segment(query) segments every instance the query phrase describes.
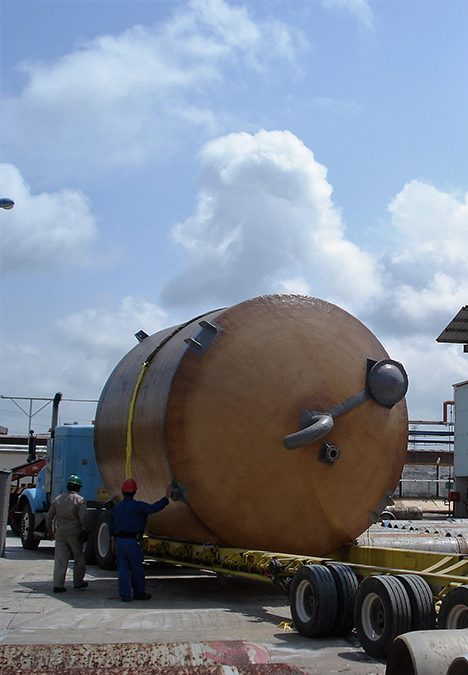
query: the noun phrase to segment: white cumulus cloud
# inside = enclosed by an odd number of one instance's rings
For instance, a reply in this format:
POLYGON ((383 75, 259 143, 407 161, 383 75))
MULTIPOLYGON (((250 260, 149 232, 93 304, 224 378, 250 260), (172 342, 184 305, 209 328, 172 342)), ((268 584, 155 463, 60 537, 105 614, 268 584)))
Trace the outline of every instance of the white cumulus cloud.
MULTIPOLYGON (((123 356, 137 344, 134 335, 140 328, 151 334, 171 324, 168 318, 160 308, 144 299, 127 296, 116 306, 95 306, 56 320, 50 328, 46 324, 43 331, 36 331, 30 342, 16 339, 5 333, 0 336, 2 345, 1 394, 16 395, 21 391, 25 395, 52 397, 56 391, 62 391, 64 398, 97 399, 110 373, 123 356)), ((86 406, 82 403, 63 403, 61 407, 70 420, 79 419, 89 424, 94 415, 95 404, 86 406)), ((13 404, 2 400, 2 423, 12 429, 23 429, 26 425, 26 420, 13 404)), ((45 432, 50 424, 50 410, 33 421, 36 432, 45 432)))
POLYGON ((459 266, 468 271, 468 245, 467 241, 468 219, 468 194, 461 200, 452 195, 424 182, 413 180, 405 185, 401 191, 392 201, 389 206, 393 226, 396 230, 400 244, 393 258, 393 263, 408 262, 413 264, 423 261, 430 264, 433 268, 449 270, 459 266))
POLYGON ((117 309, 99 308, 88 308, 82 312, 70 315, 57 321, 57 326, 69 346, 78 349, 82 354, 109 357, 109 354, 123 353, 130 344, 134 344, 134 334, 141 329, 150 334, 155 333, 167 324, 167 313, 148 301, 127 296, 121 302, 117 309))
POLYGON ((388 329, 405 334, 423 332, 437 336, 454 315, 468 300, 468 203, 466 194, 461 198, 421 181, 413 180, 405 185, 389 204, 391 250, 384 256, 387 279, 386 303, 381 308, 381 321, 388 329))
POLYGON ((165 287, 162 298, 168 303, 176 305, 196 303, 198 297, 216 304, 234 301, 253 295, 284 290, 308 290, 313 294, 356 308, 372 302, 382 293, 379 268, 369 255, 347 238, 340 212, 332 201, 332 189, 327 179, 326 168, 316 160, 311 150, 289 131, 262 131, 256 134, 236 133, 212 141, 206 145, 201 155, 202 167, 201 188, 194 214, 173 228, 173 238, 187 250, 190 260, 188 268, 165 287))
POLYGON ((208 98, 211 86, 218 88, 228 77, 231 90, 238 76, 242 81, 248 72, 264 77, 265 69, 282 62, 293 63, 301 41, 300 36, 277 20, 254 21, 247 8, 230 4, 221 0, 195 0, 175 8, 169 19, 154 26, 134 26, 119 35, 104 35, 83 43, 74 50, 52 62, 30 61, 18 65, 27 81, 19 95, 3 99, 3 143, 18 163, 26 157, 43 173, 60 170, 67 177, 106 170, 112 167, 141 165, 193 129, 210 135, 224 124, 230 114, 208 98))
POLYGON ((368 29, 372 28, 374 24, 374 16, 370 6, 369 0, 321 0, 323 6, 327 9, 345 11, 356 17, 362 26, 368 29))
POLYGON ((86 196, 80 190, 64 189, 54 192, 46 192, 34 194, 18 169, 10 164, 0 164, 0 183, 5 195, 14 195, 15 207, 1 216, 2 269, 3 273, 34 267, 34 270, 49 268, 82 260, 85 249, 97 236, 96 223, 86 196))

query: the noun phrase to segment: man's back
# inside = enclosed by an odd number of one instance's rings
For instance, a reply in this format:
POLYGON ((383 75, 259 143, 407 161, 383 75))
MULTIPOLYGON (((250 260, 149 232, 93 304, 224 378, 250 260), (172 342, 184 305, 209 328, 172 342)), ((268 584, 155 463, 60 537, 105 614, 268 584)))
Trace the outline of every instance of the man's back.
POLYGON ((50 512, 50 519, 56 518, 56 529, 57 533, 70 534, 79 534, 87 525, 87 516, 86 503, 83 497, 75 491, 61 494, 53 500, 50 512))

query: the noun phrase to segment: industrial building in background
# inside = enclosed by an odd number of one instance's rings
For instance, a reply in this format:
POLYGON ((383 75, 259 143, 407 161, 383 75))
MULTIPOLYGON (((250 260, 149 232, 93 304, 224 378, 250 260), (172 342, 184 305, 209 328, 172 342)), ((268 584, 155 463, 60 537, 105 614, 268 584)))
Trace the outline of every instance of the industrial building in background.
MULTIPOLYGON (((468 380, 453 385, 455 406, 454 464, 455 488, 449 497, 454 504, 454 516, 459 517, 467 517, 468 513, 468 380)), ((464 353, 468 353, 468 305, 464 305, 438 337, 437 342, 441 343, 462 344, 464 353)))

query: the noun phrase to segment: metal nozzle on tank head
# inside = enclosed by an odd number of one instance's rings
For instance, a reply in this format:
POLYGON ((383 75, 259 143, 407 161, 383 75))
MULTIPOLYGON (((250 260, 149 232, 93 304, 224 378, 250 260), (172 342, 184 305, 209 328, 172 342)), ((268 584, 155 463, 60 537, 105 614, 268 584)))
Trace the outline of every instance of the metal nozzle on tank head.
POLYGON ((338 446, 328 443, 324 443, 321 447, 319 452, 318 459, 321 462, 327 464, 333 464, 339 459, 340 455, 340 450, 338 446))

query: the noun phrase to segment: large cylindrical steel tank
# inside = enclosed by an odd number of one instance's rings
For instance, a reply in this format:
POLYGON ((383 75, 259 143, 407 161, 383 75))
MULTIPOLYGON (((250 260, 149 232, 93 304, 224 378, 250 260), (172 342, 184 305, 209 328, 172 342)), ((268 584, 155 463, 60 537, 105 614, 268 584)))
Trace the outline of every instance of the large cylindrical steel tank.
POLYGON ((117 496, 127 468, 140 486, 136 497, 150 502, 160 497, 172 479, 186 487, 186 502, 178 501, 148 520, 149 534, 196 541, 282 552, 325 555, 356 538, 377 518, 397 484, 405 459, 407 438, 406 375, 401 365, 391 361, 377 338, 356 318, 333 304, 309 296, 273 295, 255 298, 226 309, 217 310, 145 338, 122 359, 109 378, 99 400, 95 425, 95 442, 99 466, 109 493, 117 496))

